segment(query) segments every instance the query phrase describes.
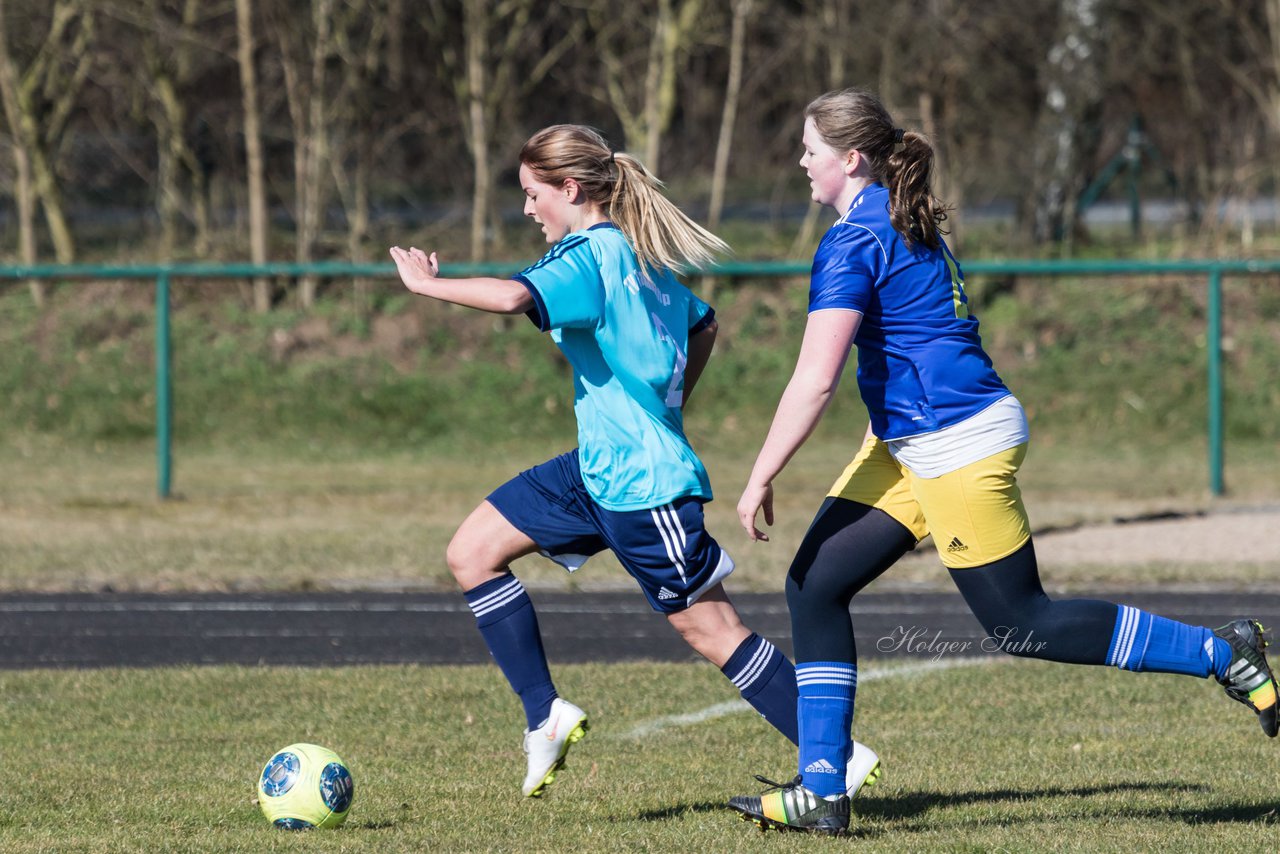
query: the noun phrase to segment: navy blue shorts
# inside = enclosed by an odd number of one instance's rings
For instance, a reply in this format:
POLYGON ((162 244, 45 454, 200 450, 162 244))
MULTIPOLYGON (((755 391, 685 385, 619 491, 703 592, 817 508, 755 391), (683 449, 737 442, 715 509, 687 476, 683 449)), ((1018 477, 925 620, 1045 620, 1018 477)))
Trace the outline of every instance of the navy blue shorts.
POLYGON ((542 554, 574 572, 591 556, 607 548, 612 550, 628 573, 636 579, 652 607, 662 613, 679 613, 734 571, 734 563, 705 529, 701 499, 688 497, 650 509, 616 512, 601 508, 587 492, 581 477, 577 449, 518 474, 486 498, 508 521, 537 544, 542 554))

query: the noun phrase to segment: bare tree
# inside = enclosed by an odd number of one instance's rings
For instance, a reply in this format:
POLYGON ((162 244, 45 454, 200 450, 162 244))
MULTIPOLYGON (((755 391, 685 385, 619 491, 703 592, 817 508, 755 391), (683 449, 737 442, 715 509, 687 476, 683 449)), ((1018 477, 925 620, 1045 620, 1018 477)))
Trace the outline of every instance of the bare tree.
POLYGON ((1251 250, 1254 231, 1250 202, 1263 184, 1276 181, 1280 167, 1265 140, 1280 137, 1280 0, 1204 0, 1198 3, 1169 5, 1133 0, 1134 7, 1167 29, 1178 46, 1176 65, 1181 75, 1184 119, 1177 145, 1199 151, 1189 188, 1210 212, 1204 224, 1215 240, 1220 238, 1223 222, 1213 211, 1237 209, 1241 218, 1241 239, 1246 251, 1251 250), (1207 95, 1210 77, 1216 72, 1223 74, 1232 91, 1240 93, 1253 109, 1242 109, 1229 97, 1207 95), (1227 155, 1215 170, 1214 154, 1227 155), (1216 198, 1221 204, 1207 204, 1216 198))
MULTIPOLYGON (((67 126, 94 59, 89 48, 94 32, 94 16, 85 0, 57 0, 51 8, 47 31, 39 35, 34 54, 25 68, 19 69, 8 24, 9 8, 0 0, 0 94, 14 150, 19 217, 19 250, 24 263, 35 264, 37 249, 34 220, 37 202, 42 209, 58 263, 71 264, 76 256, 74 239, 65 215, 61 188, 57 176, 57 163, 67 126)), ((43 303, 44 288, 33 284, 31 290, 36 303, 43 303)), ((28 28, 24 35, 37 34, 28 28)))
MULTIPOLYGON (((15 194, 18 210, 19 236, 19 256, 23 264, 30 266, 36 264, 37 254, 35 227, 35 210, 37 201, 32 174, 31 157, 25 139, 20 130, 22 122, 19 106, 17 77, 10 54, 4 0, 0 0, 0 93, 3 97, 3 105, 11 136, 16 176, 15 194)), ((28 284, 33 300, 41 308, 45 300, 45 282, 32 278, 28 284)))
MULTIPOLYGON (((724 102, 713 170, 708 215, 708 228, 714 232, 719 229, 724 203, 729 161, 731 153, 739 99, 741 95, 747 23, 753 4, 753 0, 733 0, 729 50, 729 63, 724 102)), ((709 300, 713 298, 715 289, 715 276, 704 276, 702 282, 703 297, 709 300)))
MULTIPOLYGON (((327 166, 329 141, 328 112, 328 62, 335 49, 333 24, 335 0, 310 0, 310 27, 299 27, 290 6, 276 4, 273 8, 273 30, 280 48, 279 59, 284 78, 287 103, 293 131, 294 179, 295 259, 301 265, 313 261, 321 226, 321 218, 329 187, 327 166)), ((299 303, 306 308, 313 304, 317 286, 316 276, 306 275, 299 280, 299 303)))
POLYGON ((1086 165, 1092 161, 1097 147, 1097 124, 1105 94, 1103 71, 1104 45, 1107 30, 1100 18, 1103 10, 1100 0, 1062 0, 1060 7, 1061 22, 1058 35, 1048 51, 1045 66, 1046 80, 1037 140, 1037 187, 1033 235, 1038 242, 1065 240, 1070 246, 1077 223, 1076 200, 1086 183, 1086 165))
MULTIPOLYGON (((378 121, 381 117, 399 115, 394 111, 380 110, 381 102, 375 95, 381 88, 395 100, 401 99, 405 72, 400 48, 405 23, 403 0, 381 0, 385 5, 372 10, 364 0, 344 0, 336 11, 334 26, 334 52, 340 63, 328 113, 333 130, 329 145, 329 165, 338 200, 345 211, 347 226, 346 243, 349 260, 356 262, 368 261, 371 224, 371 178, 388 151, 419 118, 378 121)), ((368 280, 357 277, 353 283, 354 297, 362 312, 367 304, 368 280)))
POLYGON ((723 207, 729 160, 731 153, 739 99, 741 95, 746 36, 747 20, 751 13, 754 0, 734 0, 732 8, 732 18, 729 54, 729 68, 712 180, 708 217, 708 227, 714 231, 719 227, 723 207))
MULTIPOLYGON (((823 0, 817 14, 808 20, 813 29, 812 37, 826 58, 826 88, 831 89, 847 86, 847 65, 846 54, 851 34, 851 25, 848 4, 840 0, 823 0)), ((791 247, 791 255, 804 255, 812 245, 822 205, 810 201, 808 209, 791 247)), ((816 93, 807 96, 812 98, 816 93)))
MULTIPOLYGON (((622 4, 600 0, 425 0, 0 0, 0 88, 6 196, 14 199, 16 254, 32 264, 42 252, 74 258, 78 225, 63 210, 90 208, 104 199, 154 198, 160 254, 217 252, 220 211, 235 210, 236 246, 258 264, 270 259, 268 202, 283 197, 296 218, 295 259, 311 260, 333 239, 355 260, 365 259, 381 202, 420 212, 417 189, 426 183, 467 203, 472 258, 501 252, 503 233, 495 202, 504 164, 495 159, 535 127, 568 120, 601 126, 681 190, 708 187, 710 224, 722 228, 733 174, 772 189, 776 230, 799 226, 782 205, 798 196, 797 141, 802 104, 826 89, 857 85, 875 89, 904 127, 924 129, 936 145, 935 191, 952 204, 1017 200, 1027 236, 1073 235, 1075 199, 1099 164, 1103 144, 1118 146, 1133 113, 1141 111, 1149 137, 1206 211, 1266 191, 1280 173, 1280 0, 1043 0, 994 0, 978 5, 952 0, 730 0, 643 0, 622 4), (337 201, 346 213, 345 234, 325 222, 326 204, 337 201)), ((790 251, 807 254, 823 215, 812 206, 790 251)), ((266 279, 253 283, 252 303, 265 312, 274 296, 266 279)), ((1224 219, 1198 235, 1216 240, 1239 226, 1224 219)), ((315 284, 303 282, 299 298, 310 301, 315 284)))
POLYGON ((611 106, 623 128, 628 149, 641 142, 643 163, 657 173, 663 136, 670 128, 677 106, 677 82, 682 60, 697 31, 703 11, 702 0, 658 0, 656 11, 649 14, 641 4, 618 4, 605 0, 593 0, 587 7, 595 34, 594 44, 601 63, 604 79, 595 94, 611 106))
POLYGON ((195 54, 202 41, 197 34, 202 26, 200 0, 183 0, 177 21, 168 21, 162 0, 147 0, 154 25, 144 31, 144 51, 155 107, 151 112, 158 136, 158 188, 163 257, 170 258, 176 245, 179 215, 184 208, 189 208, 195 229, 195 255, 206 255, 210 246, 208 198, 204 171, 187 139, 188 107, 185 90, 191 85, 195 67, 195 54), (183 204, 181 187, 183 171, 192 184, 189 204, 183 204))
MULTIPOLYGON (((254 58, 256 39, 252 0, 235 0, 239 67, 242 96, 244 146, 246 161, 249 217, 249 236, 251 262, 256 265, 265 264, 267 259, 267 214, 265 180, 265 164, 262 141, 256 67, 254 58)), ((263 276, 254 279, 253 292, 254 307, 260 313, 266 313, 271 308, 271 289, 269 280, 263 276)))
MULTIPOLYGON (((98 0, 97 7, 104 16, 125 26, 106 34, 102 50, 110 52, 94 82, 100 87, 114 85, 117 97, 138 103, 137 111, 144 111, 155 132, 156 158, 154 171, 117 148, 116 153, 154 186, 160 229, 160 258, 173 258, 183 220, 194 228, 194 255, 207 256, 212 241, 206 170, 188 138, 191 110, 191 90, 219 50, 210 21, 221 14, 198 0, 98 0), (145 93, 144 105, 138 95, 145 93)), ((113 115, 114 98, 94 111, 92 117, 104 138, 110 138, 110 125, 120 117, 113 115)))
MULTIPOLYGON (((471 258, 476 261, 485 257, 484 233, 492 197, 492 176, 491 172, 489 110, 485 109, 486 95, 489 89, 487 55, 491 29, 490 7, 489 0, 464 0, 463 12, 465 51, 465 88, 466 110, 464 122, 467 128, 468 145, 475 165, 472 205, 471 236, 471 258)), ((529 5, 518 5, 515 10, 518 20, 511 23, 508 33, 520 31, 528 21, 529 5)))
POLYGON ((474 168, 471 222, 471 259, 482 260, 486 255, 486 230, 498 227, 492 212, 493 179, 491 162, 494 130, 501 117, 510 115, 518 101, 542 83, 554 66, 582 35, 582 22, 574 21, 565 31, 543 43, 539 36, 541 29, 531 14, 540 6, 533 0, 462 0, 461 54, 448 34, 455 33, 452 4, 435 0, 424 7, 424 25, 439 48, 440 70, 452 88, 474 168), (529 44, 543 44, 541 56, 521 49, 529 44))

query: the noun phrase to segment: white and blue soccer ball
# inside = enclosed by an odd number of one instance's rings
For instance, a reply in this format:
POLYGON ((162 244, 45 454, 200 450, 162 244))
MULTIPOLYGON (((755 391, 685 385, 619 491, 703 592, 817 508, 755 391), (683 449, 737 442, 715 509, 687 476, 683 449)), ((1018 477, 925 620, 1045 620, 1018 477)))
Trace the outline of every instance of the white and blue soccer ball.
POLYGON ((277 827, 293 830, 337 827, 345 820, 353 800, 354 786, 352 775, 343 760, 331 750, 314 744, 296 743, 279 750, 268 761, 260 774, 257 787, 258 801, 263 814, 277 827))

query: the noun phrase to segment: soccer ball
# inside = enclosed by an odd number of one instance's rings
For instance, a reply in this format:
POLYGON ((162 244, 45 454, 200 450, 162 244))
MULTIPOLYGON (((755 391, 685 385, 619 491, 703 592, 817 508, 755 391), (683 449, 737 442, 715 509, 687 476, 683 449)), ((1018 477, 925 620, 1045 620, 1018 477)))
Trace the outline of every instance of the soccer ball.
POLYGON ((284 748, 273 755, 264 767, 258 781, 257 790, 259 805, 265 817, 277 827, 294 830, 337 827, 345 820, 354 796, 353 779, 343 760, 333 751, 313 744, 297 743, 284 748))

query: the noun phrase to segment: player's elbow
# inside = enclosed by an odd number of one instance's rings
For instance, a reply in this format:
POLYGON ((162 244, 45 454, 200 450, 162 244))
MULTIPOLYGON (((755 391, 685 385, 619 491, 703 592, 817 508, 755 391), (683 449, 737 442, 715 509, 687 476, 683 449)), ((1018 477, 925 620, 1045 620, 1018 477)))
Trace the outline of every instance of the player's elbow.
POLYGON ((505 289, 499 301, 497 309, 500 313, 511 314, 523 314, 534 308, 534 299, 528 290, 517 282, 509 282, 513 287, 505 289))
POLYGON ((834 395, 838 387, 839 381, 839 375, 813 369, 800 369, 793 374, 790 384, 795 392, 809 399, 825 401, 834 395))

